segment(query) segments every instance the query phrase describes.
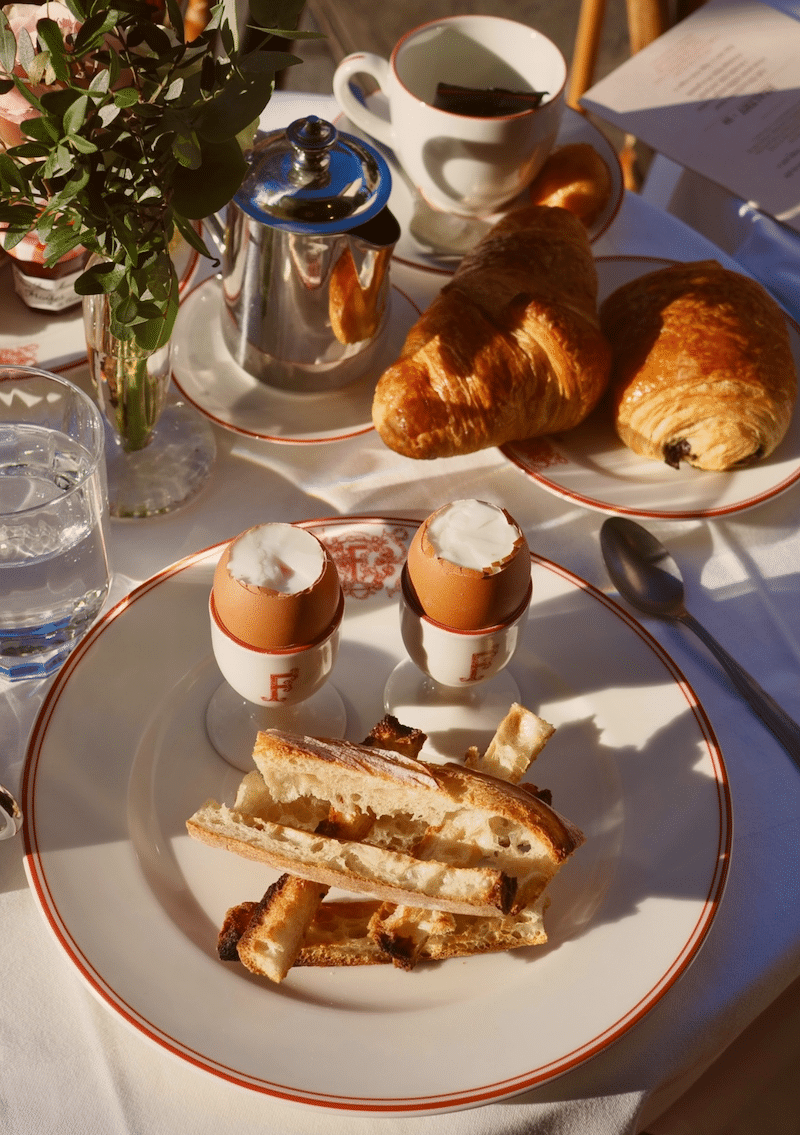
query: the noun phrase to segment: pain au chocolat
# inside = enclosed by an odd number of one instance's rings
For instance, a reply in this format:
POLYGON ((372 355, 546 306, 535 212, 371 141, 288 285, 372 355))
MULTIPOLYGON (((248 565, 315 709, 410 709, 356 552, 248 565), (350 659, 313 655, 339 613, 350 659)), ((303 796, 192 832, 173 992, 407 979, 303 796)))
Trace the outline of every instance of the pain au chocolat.
POLYGON ((792 415, 798 383, 786 320, 781 309, 760 284, 711 260, 672 265, 637 278, 618 289, 600 305, 601 326, 612 347, 611 407, 617 435, 634 452, 678 468, 682 460, 702 470, 735 470, 770 455, 784 437, 792 415))

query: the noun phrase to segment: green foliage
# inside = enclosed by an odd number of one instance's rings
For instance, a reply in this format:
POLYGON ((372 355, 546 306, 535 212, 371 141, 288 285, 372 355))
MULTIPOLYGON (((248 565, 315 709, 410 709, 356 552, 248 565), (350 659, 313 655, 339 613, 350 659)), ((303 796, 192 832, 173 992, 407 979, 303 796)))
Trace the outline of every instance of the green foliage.
MULTIPOLYGON (((0 95, 15 87, 40 115, 22 123, 24 142, 0 152, 0 220, 7 228, 4 244, 9 249, 33 229, 46 246, 46 265, 81 244, 102 258, 76 281, 79 294, 108 293, 114 333, 150 348, 168 340, 177 310, 178 284, 169 249, 176 232, 205 256, 213 256, 190 223, 222 208, 237 191, 247 170, 237 135, 245 136, 271 97, 276 72, 300 61, 290 54, 262 49, 240 54, 222 1, 213 9, 210 25, 193 43, 185 43, 182 15, 176 0, 166 0, 166 9, 142 0, 120 0, 117 8, 102 7, 96 0, 64 0, 82 25, 77 34, 64 36, 58 24, 45 15, 37 22, 37 43, 23 30, 17 43, 5 15, 0 11, 0 95), (37 97, 30 86, 44 83, 51 89, 37 97)), ((265 38, 296 27, 304 0, 259 0, 253 11, 265 38)))

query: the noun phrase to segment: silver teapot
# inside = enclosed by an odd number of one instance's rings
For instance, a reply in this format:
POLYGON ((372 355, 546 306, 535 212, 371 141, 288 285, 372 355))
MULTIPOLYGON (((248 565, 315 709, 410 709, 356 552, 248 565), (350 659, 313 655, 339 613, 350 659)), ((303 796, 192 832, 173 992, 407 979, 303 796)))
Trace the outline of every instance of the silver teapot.
POLYGON ((338 131, 323 119, 310 115, 282 130, 258 135, 248 157, 250 169, 228 209, 224 231, 216 217, 206 221, 223 258, 222 336, 233 357, 247 372, 271 386, 296 392, 334 390, 348 385, 379 362, 389 306, 389 263, 401 230, 386 205, 391 189, 391 175, 384 159, 367 143, 338 131))

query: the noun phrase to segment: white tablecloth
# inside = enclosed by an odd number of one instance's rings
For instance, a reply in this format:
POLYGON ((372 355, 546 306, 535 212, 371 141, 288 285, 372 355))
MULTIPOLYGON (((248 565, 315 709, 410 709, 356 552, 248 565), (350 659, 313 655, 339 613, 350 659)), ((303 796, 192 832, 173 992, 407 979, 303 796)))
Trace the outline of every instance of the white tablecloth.
MULTIPOLYGON (((421 1118, 350 1117, 283 1105, 200 1072, 150 1045, 90 995, 44 925, 23 872, 21 838, 0 843, 0 987, 3 991, 0 1092, 2 1128, 17 1135, 46 1135, 78 1130, 85 1135, 238 1134, 243 1131, 343 1135, 356 1129, 378 1135, 520 1135, 534 1132, 617 1135, 637 1130, 642 1108, 652 1117, 676 1097, 800 974, 800 890, 797 851, 800 835, 800 775, 778 745, 733 695, 704 650, 678 628, 646 620, 647 627, 682 667, 708 712, 725 756, 735 812, 732 867, 724 898, 707 940, 691 967, 643 1020, 603 1053, 535 1092, 477 1109, 421 1118)), ((167 518, 111 524, 116 596, 165 565, 268 518, 296 520, 341 513, 425 516, 437 503, 474 494, 504 504, 523 526, 532 548, 610 593, 597 542, 602 515, 564 502, 537 487, 496 450, 419 466, 388 453, 374 433, 319 448, 252 443, 218 430, 218 458, 212 481, 192 504, 167 518)), ((684 570, 691 608, 795 718, 800 716, 800 525, 800 486, 771 501, 723 520, 648 522, 669 545, 684 570)), ((719 254, 712 244, 636 196, 627 196, 615 223, 594 247, 597 254, 659 255, 687 259, 719 254)), ((45 685, 24 683, 3 687, 0 705, 0 780, 13 790, 19 787, 26 742, 45 685)), ((392 280, 423 305, 437 285, 436 277, 396 265, 392 280)), ((280 96, 268 108, 277 125, 289 120, 289 110, 280 96)), ((15 334, 6 319, 0 306, 0 337, 15 334)), ((10 287, 7 270, 0 279, 6 296, 10 287)))

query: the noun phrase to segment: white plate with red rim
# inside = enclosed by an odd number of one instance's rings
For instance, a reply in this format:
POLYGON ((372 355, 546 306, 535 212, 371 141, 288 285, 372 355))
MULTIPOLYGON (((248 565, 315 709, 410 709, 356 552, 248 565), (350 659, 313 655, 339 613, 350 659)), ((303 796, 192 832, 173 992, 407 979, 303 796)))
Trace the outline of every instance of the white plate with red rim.
POLYGON ((223 339, 221 325, 223 295, 220 277, 211 277, 198 284, 182 302, 173 334, 173 380, 183 397, 212 422, 241 436, 289 444, 314 444, 344 440, 372 430, 372 403, 376 383, 384 369, 398 358, 407 333, 421 313, 414 303, 393 285, 386 327, 380 353, 365 375, 341 390, 297 394, 274 388, 251 375, 234 360, 223 339))
MULTIPOLYGON (((705 518, 729 515, 758 505, 780 494, 800 480, 800 413, 796 408, 786 435, 771 456, 749 467, 731 472, 713 472, 693 468, 683 462, 678 469, 638 456, 620 441, 601 405, 581 426, 563 434, 504 444, 500 451, 537 484, 568 502, 602 512, 656 519, 705 518)), ((600 301, 628 281, 676 262, 668 259, 622 256, 597 258, 600 301)), ((786 315, 793 356, 800 374, 800 328, 786 315)))
MULTIPOLYGON (((423 209, 425 227, 446 247, 449 241, 453 249, 448 253, 414 236, 414 218, 419 196, 409 183, 393 152, 384 147, 342 115, 335 122, 338 129, 364 139, 379 150, 387 161, 392 177, 392 188, 388 205, 401 226, 401 234, 394 251, 394 258, 407 265, 451 276, 465 252, 472 248, 501 217, 501 213, 483 219, 467 219, 429 209, 423 209)), ((611 175, 612 189, 607 203, 588 229, 589 241, 594 242, 608 229, 618 212, 624 196, 624 182, 617 152, 602 132, 583 115, 567 107, 564 112, 555 147, 576 143, 588 143, 597 151, 607 166, 611 175)), ((385 96, 377 94, 368 97, 370 108, 388 118, 385 96)), ((527 201, 527 194, 523 193, 507 208, 514 208, 527 201)))
MULTIPOLYGON (((40 366, 61 364, 86 355, 86 347, 82 311, 79 305, 63 313, 42 312, 27 307, 14 291, 10 259, 0 262, 0 302, 4 314, 3 325, 0 329, 0 365, 40 366)), ((176 244, 174 259, 179 280, 181 298, 186 294, 198 270, 200 255, 181 238, 176 244)))
MULTIPOLYGON (((587 839, 552 883, 547 946, 421 966, 410 973, 387 967, 297 969, 278 987, 216 957, 216 935, 227 907, 259 896, 275 876, 266 868, 188 839, 184 820, 209 797, 230 801, 241 775, 216 756, 204 733, 204 707, 220 679, 211 651, 206 602, 222 544, 184 559, 138 587, 89 632, 57 676, 35 725, 24 771, 25 861, 30 885, 52 933, 92 992, 115 1014, 156 1045, 208 1074, 283 1101, 363 1115, 433 1114, 503 1100, 568 1072, 622 1036, 656 1005, 694 958, 712 923, 723 891, 731 843, 731 802, 724 763, 703 709, 673 661, 636 621, 604 594, 548 560, 532 556, 533 594, 525 637, 512 667, 526 702, 558 729, 534 767, 535 783, 552 788, 554 806, 582 827, 587 839)), ((382 685, 402 655, 397 607, 400 570, 418 520, 346 517, 307 522, 336 559, 347 599, 335 680, 348 707, 348 736, 358 740, 382 714, 382 685)))

